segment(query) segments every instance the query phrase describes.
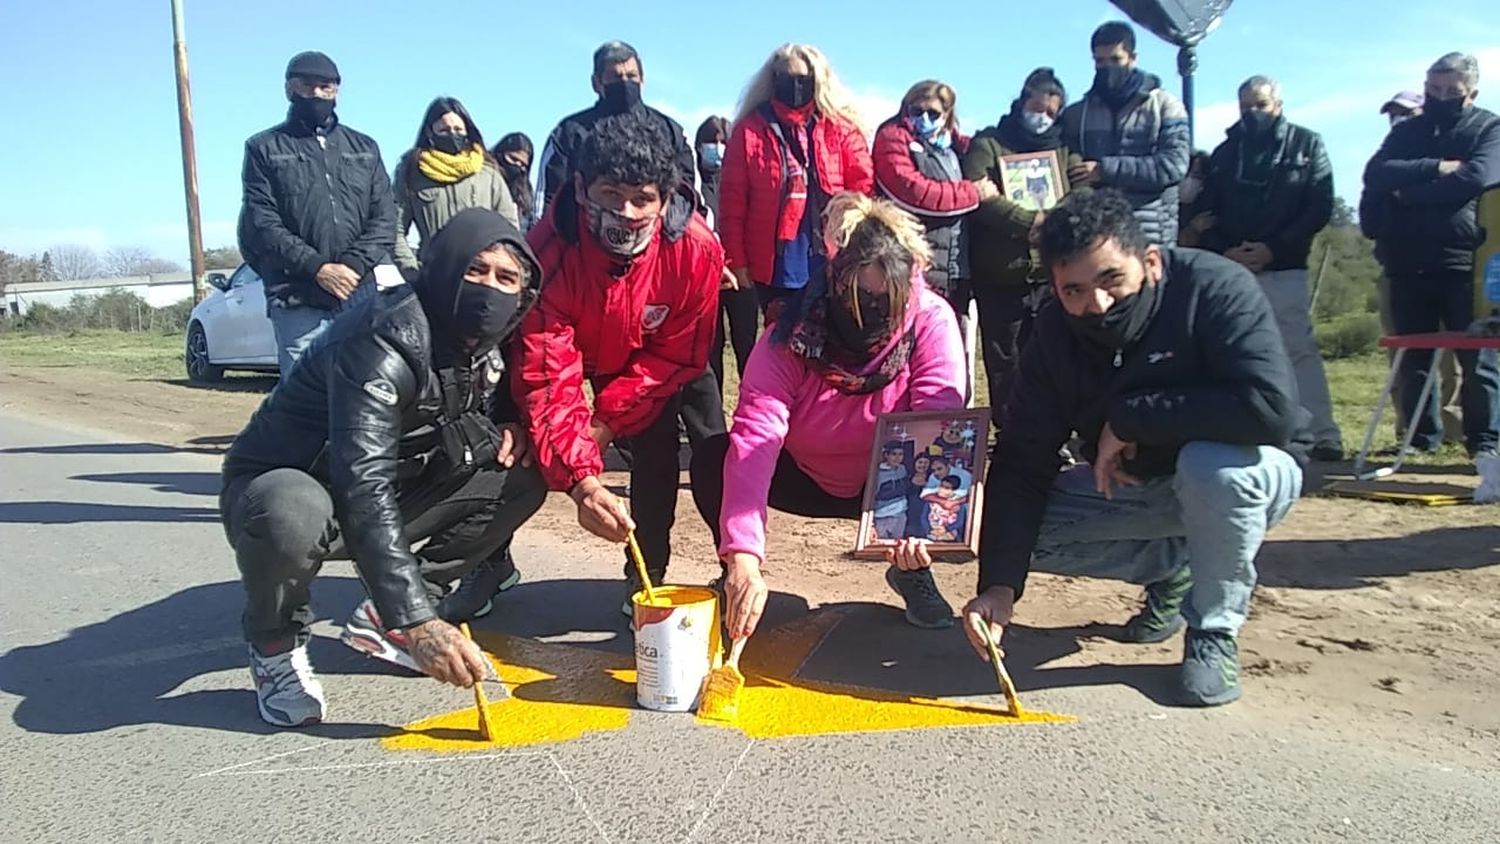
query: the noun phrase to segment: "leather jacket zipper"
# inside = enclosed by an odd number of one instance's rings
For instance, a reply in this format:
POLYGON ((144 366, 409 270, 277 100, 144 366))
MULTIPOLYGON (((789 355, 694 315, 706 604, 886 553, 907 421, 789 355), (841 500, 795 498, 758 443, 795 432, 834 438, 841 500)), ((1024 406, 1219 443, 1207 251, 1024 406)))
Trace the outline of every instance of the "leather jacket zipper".
POLYGON ((1113 367, 1117 369, 1121 368, 1123 360, 1122 355, 1122 349, 1116 349, 1113 361, 1113 367))

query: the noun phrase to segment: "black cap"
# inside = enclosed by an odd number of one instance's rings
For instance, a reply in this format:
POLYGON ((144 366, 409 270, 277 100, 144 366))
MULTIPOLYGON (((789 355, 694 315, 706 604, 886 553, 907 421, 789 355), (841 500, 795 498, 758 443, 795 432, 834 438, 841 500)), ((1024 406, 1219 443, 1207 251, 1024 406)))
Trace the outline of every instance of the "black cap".
POLYGON ((297 77, 331 80, 335 82, 341 82, 338 70, 335 64, 326 54, 316 51, 307 51, 298 54, 291 59, 287 66, 286 79, 297 77))

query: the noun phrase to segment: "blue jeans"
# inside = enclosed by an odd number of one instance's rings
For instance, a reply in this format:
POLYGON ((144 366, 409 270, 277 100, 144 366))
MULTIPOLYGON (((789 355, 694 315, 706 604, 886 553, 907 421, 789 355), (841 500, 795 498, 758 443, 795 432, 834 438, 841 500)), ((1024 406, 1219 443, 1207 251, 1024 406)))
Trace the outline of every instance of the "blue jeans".
POLYGON ((277 347, 279 371, 282 377, 289 373, 294 363, 315 339, 329 327, 337 316, 376 294, 376 284, 370 279, 357 286, 349 298, 332 310, 308 306, 283 307, 273 303, 267 306, 267 315, 272 325, 277 347))
MULTIPOLYGON (((1443 270, 1413 274, 1391 274, 1389 281, 1391 321, 1395 334, 1414 334, 1440 331, 1465 331, 1474 318, 1473 276, 1470 271, 1443 270)), ((1463 374, 1460 390, 1463 429, 1467 449, 1472 453, 1495 449, 1500 442, 1500 376, 1495 351, 1462 350, 1454 352, 1463 374)), ((1409 350, 1402 359, 1398 395, 1407 419, 1417 426, 1412 444, 1416 450, 1429 451, 1439 448, 1444 435, 1440 414, 1441 401, 1433 395, 1418 418, 1411 416, 1432 362, 1432 350, 1409 350)))
POLYGON ((1147 585, 1163 580, 1185 565, 1190 568, 1194 585, 1182 611, 1190 629, 1236 634, 1246 617, 1257 576, 1254 560, 1267 531, 1284 517, 1301 492, 1302 471, 1291 456, 1276 447, 1232 445, 1198 440, 1182 447, 1174 475, 1143 481, 1139 486, 1116 488, 1110 501, 1095 490, 1092 468, 1082 464, 1060 474, 1050 493, 1033 560, 1033 570, 1065 575, 1116 579, 1147 585))

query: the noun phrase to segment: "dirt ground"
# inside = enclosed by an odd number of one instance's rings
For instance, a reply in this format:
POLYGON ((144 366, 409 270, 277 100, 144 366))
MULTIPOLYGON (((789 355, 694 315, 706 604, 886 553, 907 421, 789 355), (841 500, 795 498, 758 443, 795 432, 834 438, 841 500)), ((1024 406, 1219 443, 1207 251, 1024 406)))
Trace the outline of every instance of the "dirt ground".
MULTIPOLYGON (((1303 725, 1356 742, 1387 745, 1434 761, 1500 769, 1500 529, 1496 506, 1420 507, 1316 496, 1305 498, 1272 534, 1259 559, 1261 582, 1241 644, 1247 694, 1236 707, 1251 717, 1303 725)), ((110 432, 177 449, 218 453, 231 440, 272 383, 267 378, 232 378, 217 390, 78 368, 13 368, 0 373, 0 407, 13 412, 110 432)), ((1033 679, 1088 677, 1087 681, 1163 687, 1182 651, 1180 638, 1158 646, 1124 645, 1110 638, 1138 605, 1139 589, 1110 582, 1036 575, 1006 643, 1033 679)), ((773 590, 800 595, 812 606, 841 601, 894 601, 883 583, 881 565, 847 560, 853 527, 772 514, 767 574, 773 590)), ((671 580, 702 583, 716 573, 711 541, 690 501, 684 474, 671 580)), ((600 560, 615 559, 618 551, 581 533, 567 497, 556 494, 526 531, 527 542, 577 549, 580 542, 597 546, 600 560)), ((956 607, 973 591, 974 566, 940 565, 939 582, 956 607)), ((1475 484, 1471 467, 1423 468, 1415 481, 1475 484)), ((522 560, 529 576, 545 576, 545 561, 522 560)), ((623 486, 625 476, 613 473, 608 481, 623 486)))

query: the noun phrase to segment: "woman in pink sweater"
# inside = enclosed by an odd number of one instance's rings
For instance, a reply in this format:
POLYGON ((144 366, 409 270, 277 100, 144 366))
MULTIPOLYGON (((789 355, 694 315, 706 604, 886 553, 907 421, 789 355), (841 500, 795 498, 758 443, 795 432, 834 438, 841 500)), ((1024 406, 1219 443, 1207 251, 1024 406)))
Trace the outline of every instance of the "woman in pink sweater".
MULTIPOLYGON (((963 408, 967 379, 961 334, 951 308, 921 280, 931 255, 920 222, 889 202, 846 192, 829 202, 826 237, 831 258, 826 271, 812 282, 775 328, 763 335, 748 359, 731 433, 706 440, 695 449, 691 469, 692 491, 700 513, 713 531, 723 566, 727 630, 735 638, 753 633, 768 595, 762 573, 768 507, 808 517, 858 519, 878 417, 888 412, 963 408)), ((952 625, 952 608, 940 595, 928 567, 931 563, 921 540, 904 540, 889 556, 888 583, 905 599, 908 622, 933 629, 952 625)))

